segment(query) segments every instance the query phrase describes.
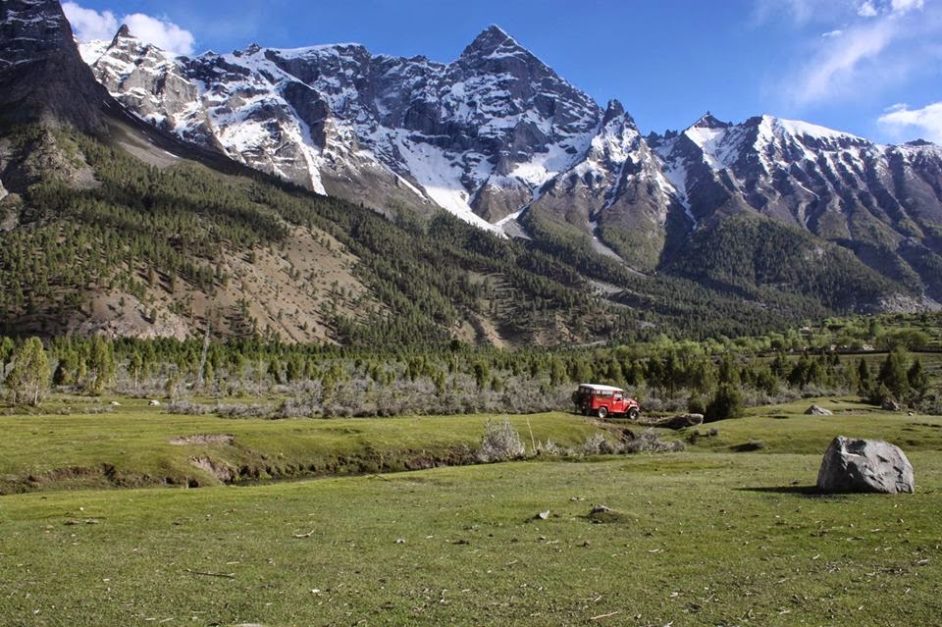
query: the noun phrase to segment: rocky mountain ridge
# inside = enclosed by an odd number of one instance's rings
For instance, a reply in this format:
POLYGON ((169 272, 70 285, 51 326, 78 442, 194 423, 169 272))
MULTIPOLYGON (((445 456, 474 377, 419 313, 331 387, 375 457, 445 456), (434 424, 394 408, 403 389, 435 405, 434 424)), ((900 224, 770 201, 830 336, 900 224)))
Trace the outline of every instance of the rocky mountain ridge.
POLYGON ((585 239, 599 252, 646 273, 655 270, 683 251, 685 239, 724 216, 745 212, 767 217, 850 249, 863 264, 929 298, 942 300, 942 285, 934 273, 942 262, 936 240, 942 220, 942 150, 926 142, 891 147, 807 123, 760 115, 735 125, 706 115, 682 132, 643 136, 617 100, 603 108, 563 79, 498 26, 487 27, 452 63, 373 54, 357 43, 280 50, 256 45, 228 54, 207 53, 193 58, 175 57, 140 41, 124 27, 110 43, 86 43, 82 51, 99 81, 134 114, 189 141, 220 150, 232 158, 327 194, 348 198, 390 214, 403 206, 426 214, 438 206, 483 229, 500 234, 535 237, 537 222, 570 238, 585 239))

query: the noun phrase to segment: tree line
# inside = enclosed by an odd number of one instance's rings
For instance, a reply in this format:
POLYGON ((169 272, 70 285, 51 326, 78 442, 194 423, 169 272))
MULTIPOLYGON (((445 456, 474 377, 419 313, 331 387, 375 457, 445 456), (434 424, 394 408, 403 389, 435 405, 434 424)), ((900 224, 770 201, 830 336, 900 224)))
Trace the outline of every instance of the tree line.
MULTIPOLYGON (((526 410, 514 396, 521 390, 532 390, 534 397, 565 398, 564 391, 584 382, 602 382, 627 388, 649 410, 704 412, 708 421, 741 415, 744 406, 807 395, 855 394, 878 404, 892 402, 929 409, 939 404, 938 384, 920 354, 911 353, 906 343, 928 342, 929 334, 914 328, 881 330, 880 323, 862 325, 886 342, 896 342, 885 356, 840 355, 832 346, 812 348, 812 342, 829 340, 848 331, 843 325, 819 336, 814 331, 721 341, 675 341, 665 337, 643 344, 557 349, 528 348, 512 351, 471 347, 455 340, 442 349, 376 350, 322 344, 296 345, 253 339, 205 342, 197 339, 182 341, 60 337, 44 344, 37 338, 0 338, 0 372, 6 397, 13 404, 39 404, 53 388, 96 396, 111 392, 158 394, 172 399, 195 395, 226 398, 315 391, 321 408, 361 392, 379 395, 388 390, 455 398, 455 407, 462 407, 463 397, 486 393, 510 407, 526 410)), ((859 321, 846 321, 857 329, 859 321)))

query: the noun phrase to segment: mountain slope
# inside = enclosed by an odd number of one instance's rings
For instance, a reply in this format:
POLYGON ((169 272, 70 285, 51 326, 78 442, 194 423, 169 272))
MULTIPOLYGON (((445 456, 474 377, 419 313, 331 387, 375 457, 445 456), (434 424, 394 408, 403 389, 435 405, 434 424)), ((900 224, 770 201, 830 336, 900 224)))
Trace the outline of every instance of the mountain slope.
POLYGON ((712 222, 723 216, 750 211, 810 233, 853 251, 858 261, 904 287, 937 300, 942 299, 937 270, 940 261, 937 234, 942 222, 942 148, 922 142, 898 146, 881 146, 861 138, 805 123, 763 116, 735 125, 721 122, 708 114, 681 134, 649 137, 688 212, 698 221, 712 222))
POLYGON ((924 306, 939 280, 938 165, 934 146, 875 147, 863 140, 771 120, 731 125, 707 118, 682 134, 642 137, 631 116, 614 100, 603 110, 498 28, 487 29, 451 64, 374 55, 353 43, 282 51, 255 46, 230 54, 176 59, 120 30, 112 42, 77 50, 57 1, 20 0, 4 5, 4 31, 16 41, 50 37, 46 43, 4 47, 0 83, 15 86, 0 112, 0 333, 53 335, 70 332, 142 336, 216 334, 386 347, 458 341, 505 345, 578 343, 669 334, 734 336, 840 311, 924 306), (828 212, 847 217, 847 235, 818 228, 817 208, 794 191, 798 182, 817 196, 838 195, 828 212), (872 155, 872 175, 847 165, 853 153, 872 155), (43 81, 20 73, 28 65, 43 81))
MULTIPOLYGON (((84 48, 96 76, 111 93, 137 115, 188 140, 218 150, 235 159, 321 192, 353 200, 392 215, 408 209, 428 216, 437 206, 484 230, 542 240, 544 245, 595 252, 643 273, 681 268, 693 234, 739 212, 750 212, 790 225, 854 252, 849 264, 869 267, 888 280, 870 306, 898 300, 897 292, 916 305, 942 299, 938 234, 942 224, 942 150, 930 144, 886 146, 810 124, 761 116, 733 126, 708 115, 683 132, 643 137, 618 101, 602 109, 498 27, 487 28, 450 64, 377 55, 354 43, 282 50, 253 46, 226 55, 207 53, 195 58, 173 58, 122 29, 110 44, 92 43, 84 48)), ((855 307, 855 297, 840 306, 855 307)))
MULTIPOLYGON (((62 84, 77 83, 81 93, 97 94, 101 101, 77 99, 46 103, 51 93, 39 84, 22 84, 23 99, 3 103, 0 112, 8 122, 0 131, 0 177, 10 192, 0 204, 0 333, 57 335, 72 332, 147 337, 200 335, 208 326, 213 334, 242 337, 260 334, 292 341, 316 340, 384 348, 463 341, 502 345, 594 341, 615 336, 676 331, 702 303, 682 298, 651 322, 649 313, 601 298, 588 276, 626 286, 633 280, 617 266, 587 259, 563 260, 525 241, 501 240, 440 213, 420 222, 407 212, 394 221, 342 200, 315 195, 235 164, 126 117, 123 108, 98 87, 86 67, 77 65, 60 67, 62 84), (96 121, 94 128, 72 122, 87 114, 96 121)), ((786 317, 763 316, 759 303, 735 307, 736 315, 713 324, 716 331, 730 333, 784 321, 786 317)), ((24 2, 15 21, 56 24, 54 32, 69 31, 57 2, 24 2)), ((635 285, 636 291, 671 290, 671 283, 635 285)), ((4 73, 21 62, 10 56, 8 67, 0 70, 0 80, 12 80, 4 73)), ((704 293, 717 304, 728 305, 719 294, 704 293)), ((75 48, 70 37, 61 37, 57 45, 75 48)))

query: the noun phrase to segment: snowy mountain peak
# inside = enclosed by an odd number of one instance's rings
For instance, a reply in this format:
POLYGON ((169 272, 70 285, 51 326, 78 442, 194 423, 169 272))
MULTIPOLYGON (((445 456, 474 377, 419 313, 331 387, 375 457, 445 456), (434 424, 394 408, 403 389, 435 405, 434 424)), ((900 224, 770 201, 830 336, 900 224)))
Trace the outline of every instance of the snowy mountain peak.
POLYGON ((937 188, 920 184, 915 171, 935 172, 942 152, 927 146, 880 147, 852 135, 801 122, 761 115, 733 125, 706 113, 686 130, 643 138, 622 103, 613 99, 604 106, 567 82, 499 27, 488 27, 451 63, 373 54, 360 44, 331 44, 284 50, 253 45, 231 54, 176 58, 122 32, 92 65, 97 78, 130 112, 182 138, 321 193, 344 197, 385 212, 411 209, 424 214, 439 207, 474 225, 499 234, 540 236, 536 224, 556 223, 561 228, 590 235, 593 248, 644 270, 655 270, 668 231, 709 229, 714 217, 749 210, 840 238, 865 223, 846 211, 862 189, 866 203, 885 203, 882 215, 897 215, 909 193, 927 197, 937 188))
POLYGON ((815 141, 829 141, 842 140, 857 143, 871 143, 864 139, 852 134, 801 121, 785 119, 770 115, 764 115, 747 120, 744 124, 758 127, 760 135, 770 138, 787 136, 815 141))
POLYGON ((703 115, 689 128, 720 129, 728 128, 732 124, 725 122, 723 122, 718 119, 711 113, 708 111, 703 115))
POLYGON ((527 51, 518 42, 505 31, 497 25, 490 25, 479 34, 475 38, 464 50, 461 56, 466 56, 478 54, 488 55, 492 54, 501 49, 508 51, 514 50, 527 51))
POLYGON ((620 101, 616 99, 611 99, 607 104, 602 122, 604 126, 614 119, 624 117, 625 115, 625 111, 624 107, 620 101))
POLYGON ((113 43, 119 39, 124 38, 133 37, 129 27, 127 24, 122 24, 113 39, 113 43))

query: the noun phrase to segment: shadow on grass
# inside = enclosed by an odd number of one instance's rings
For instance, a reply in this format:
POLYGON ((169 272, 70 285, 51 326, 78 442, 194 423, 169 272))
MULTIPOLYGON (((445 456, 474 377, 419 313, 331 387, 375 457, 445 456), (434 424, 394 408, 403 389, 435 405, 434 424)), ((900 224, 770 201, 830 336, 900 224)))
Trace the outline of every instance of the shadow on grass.
POLYGON ((773 494, 792 494, 810 497, 823 498, 840 498, 845 495, 821 492, 818 487, 814 485, 808 486, 795 485, 793 486, 777 486, 749 487, 737 488, 737 491, 755 492, 773 494))
POLYGON ((747 442, 730 446, 729 449, 734 452, 753 452, 761 450, 765 448, 765 443, 757 440, 751 440, 747 442))

